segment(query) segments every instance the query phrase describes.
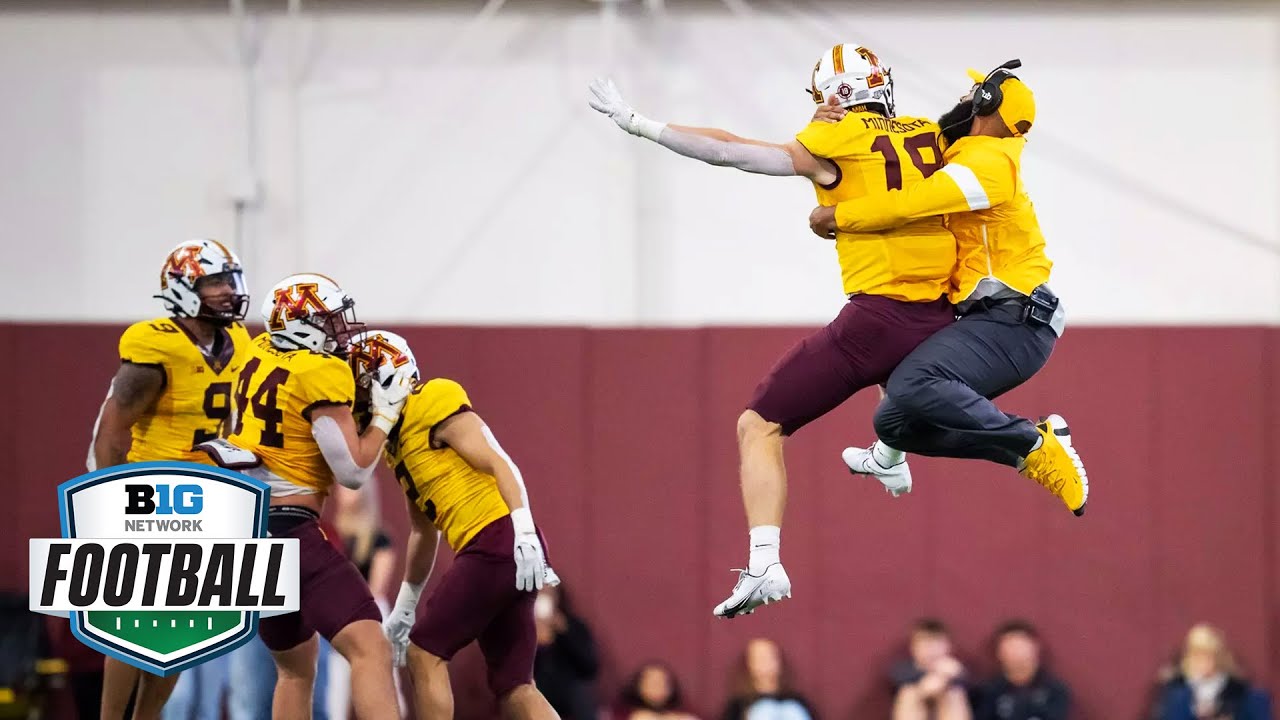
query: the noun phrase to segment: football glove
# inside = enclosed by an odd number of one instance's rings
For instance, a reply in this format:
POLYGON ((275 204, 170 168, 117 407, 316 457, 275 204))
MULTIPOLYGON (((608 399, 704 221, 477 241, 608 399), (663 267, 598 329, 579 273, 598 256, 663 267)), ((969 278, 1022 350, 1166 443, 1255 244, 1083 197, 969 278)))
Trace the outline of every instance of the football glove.
POLYGON ((593 97, 589 98, 590 106, 599 112, 608 116, 622 129, 630 134, 656 141, 666 125, 648 119, 638 113, 625 102, 617 88, 611 79, 601 79, 597 78, 588 86, 593 97))
POLYGON ((394 427, 407 400, 413 389, 414 384, 410 375, 402 372, 397 372, 382 383, 374 382, 370 383, 370 410, 373 416, 370 425, 379 428, 388 434, 394 427))
POLYGON ((405 665, 409 636, 416 619, 416 609, 423 585, 414 585, 403 583, 395 604, 383 623, 384 632, 392 647, 393 662, 395 667, 401 667, 405 665))
POLYGON ((545 585, 547 569, 544 552, 529 510, 525 508, 519 508, 510 513, 515 536, 513 553, 516 567, 516 588, 522 591, 538 591, 545 585))

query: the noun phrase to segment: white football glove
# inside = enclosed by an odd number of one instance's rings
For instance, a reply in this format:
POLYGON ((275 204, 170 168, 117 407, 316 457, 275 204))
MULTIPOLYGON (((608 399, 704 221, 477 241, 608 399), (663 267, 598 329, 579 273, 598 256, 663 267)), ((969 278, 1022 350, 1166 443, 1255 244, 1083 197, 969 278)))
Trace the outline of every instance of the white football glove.
POLYGON ((544 577, 544 586, 553 587, 560 585, 561 580, 553 568, 549 565, 547 565, 544 577))
POLYGON ((592 95, 588 103, 597 111, 610 117, 620 128, 629 133, 656 141, 665 125, 648 119, 638 113, 625 102, 612 80, 597 78, 588 86, 592 95))
POLYGON ((547 567, 545 560, 545 555, 530 512, 527 508, 519 508, 510 513, 514 531, 514 556, 516 568, 516 588, 522 591, 533 591, 540 590, 546 581, 547 567))
POLYGON ((376 380, 370 383, 370 410, 373 415, 371 425, 389 433, 396 423, 406 402, 414 387, 412 377, 405 373, 397 372, 381 384, 376 380))
POLYGON ((416 609, 422 586, 415 586, 406 582, 402 584, 395 606, 387 616, 383 624, 384 632, 391 645, 394 667, 401 667, 405 665, 409 636, 416 619, 416 609))

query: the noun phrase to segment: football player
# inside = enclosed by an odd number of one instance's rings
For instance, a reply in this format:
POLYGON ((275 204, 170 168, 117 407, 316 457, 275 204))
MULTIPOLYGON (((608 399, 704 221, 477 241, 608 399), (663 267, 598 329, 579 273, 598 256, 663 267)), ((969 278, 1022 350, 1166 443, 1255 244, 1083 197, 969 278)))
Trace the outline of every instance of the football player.
POLYGON ((325 538, 318 521, 325 499, 335 481, 356 489, 368 479, 412 385, 407 375, 394 376, 371 389, 372 420, 363 432, 358 432, 351 412, 355 396, 354 378, 344 357, 349 337, 363 327, 355 321, 354 300, 330 278, 316 274, 296 274, 276 284, 261 308, 266 331, 254 339, 234 389, 235 421, 229 439, 203 445, 222 467, 239 470, 268 484, 272 492, 267 525, 272 536, 299 539, 301 611, 260 620, 259 635, 273 655, 278 669, 272 716, 290 718, 309 717, 320 633, 351 665, 352 700, 357 716, 367 720, 399 717, 388 643, 381 630, 381 613, 358 569, 325 538))
MULTIPOLYGON (((438 378, 417 382, 388 441, 385 455, 405 494, 411 525, 404 582, 385 627, 398 666, 407 658, 413 683, 417 718, 452 718, 453 704, 447 665, 458 650, 475 640, 486 660, 489 686, 499 701, 505 718, 553 719, 559 717, 533 683, 533 666, 537 643, 533 609, 539 588, 559 581, 547 565, 545 550, 530 511, 528 496, 520 471, 476 412, 462 386, 451 380, 438 378), (427 601, 425 617, 415 622, 418 599, 430 574, 441 534, 456 554, 453 563, 427 601)), ((358 386, 376 388, 397 373, 409 372, 417 381, 420 373, 406 340, 394 333, 369 331, 354 338, 349 356, 358 386)))
MULTIPOLYGON (((848 302, 832 322, 791 349, 759 385, 737 424, 743 500, 750 529, 750 559, 730 596, 713 610, 715 615, 727 618, 752 612, 759 605, 791 596, 791 583, 779 559, 780 529, 787 494, 783 450, 785 438, 841 404, 860 389, 883 384, 900 361, 923 340, 955 320, 946 296, 949 276, 956 261, 955 240, 937 216, 885 230, 838 233, 833 239, 848 302)), ((939 126, 928 119, 895 116, 892 73, 872 50, 849 42, 827 49, 812 71, 809 93, 816 104, 836 104, 849 111, 838 124, 812 122, 790 142, 772 143, 740 137, 723 130, 664 124, 645 118, 625 103, 611 81, 593 82, 591 105, 625 130, 687 157, 754 173, 778 176, 801 176, 811 181, 823 206, 860 197, 872 202, 894 190, 911 187, 934 174, 942 164, 939 126)))
MULTIPOLYGON (((125 331, 119 342, 120 363, 96 423, 87 465, 90 471, 130 462, 168 460, 208 463, 209 458, 194 446, 221 434, 231 411, 231 389, 247 353, 250 339, 242 323, 248 303, 240 262, 233 252, 213 239, 186 241, 172 250, 162 267, 159 296, 169 315, 134 324, 125 331)), ((123 719, 131 695, 137 687, 133 718, 157 718, 179 676, 158 677, 110 657, 105 660, 101 715, 109 720, 123 719)))
POLYGON ((1088 498, 1088 478, 1064 418, 1052 414, 1038 423, 1002 412, 991 400, 1027 381, 1044 366, 1065 326, 1065 312, 1048 285, 1051 267, 1034 208, 1026 192, 1021 171, 1022 152, 1036 115, 1032 91, 1011 71, 1022 65, 1015 59, 986 74, 970 69, 971 89, 940 121, 953 142, 946 151, 947 167, 921 183, 877 199, 850 198, 833 207, 814 208, 809 221, 815 233, 878 231, 945 215, 955 236, 960 257, 952 280, 952 298, 961 319, 920 345, 892 374, 874 422, 879 441, 867 449, 847 448, 843 456, 852 471, 876 476, 886 487, 911 486, 901 451, 931 456, 983 459, 1013 467, 1054 494, 1074 515, 1083 515, 1088 498))

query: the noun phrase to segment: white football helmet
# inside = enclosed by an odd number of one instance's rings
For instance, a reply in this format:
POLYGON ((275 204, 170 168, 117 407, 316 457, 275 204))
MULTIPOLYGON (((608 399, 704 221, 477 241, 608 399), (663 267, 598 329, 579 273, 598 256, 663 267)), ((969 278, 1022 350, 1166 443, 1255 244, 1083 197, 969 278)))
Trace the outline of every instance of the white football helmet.
POLYGON ((890 68, 883 66, 875 53, 865 47, 851 43, 834 45, 825 53, 814 67, 810 91, 816 104, 826 103, 832 97, 836 97, 839 105, 846 108, 858 105, 879 106, 887 117, 895 116, 890 68))
POLYGON ((170 252, 162 268, 160 279, 160 294, 156 295, 165 305, 167 310, 176 315, 206 320, 221 324, 242 321, 246 315, 249 301, 238 257, 224 245, 213 239, 197 239, 181 243, 170 252), (232 286, 232 293, 228 306, 221 310, 210 307, 201 298, 199 289, 207 284, 219 280, 226 281, 232 286))
POLYGON ((304 273, 289 276, 275 285, 270 291, 262 306, 262 317, 274 345, 282 349, 306 349, 327 354, 344 355, 351 335, 363 331, 364 325, 356 321, 354 309, 355 301, 330 278, 320 274, 304 273))
POLYGON ((406 373, 416 381, 420 378, 416 359, 405 338, 397 334, 386 331, 368 330, 353 336, 349 342, 348 359, 359 387, 367 387, 374 381, 385 386, 392 376, 398 373, 406 373))

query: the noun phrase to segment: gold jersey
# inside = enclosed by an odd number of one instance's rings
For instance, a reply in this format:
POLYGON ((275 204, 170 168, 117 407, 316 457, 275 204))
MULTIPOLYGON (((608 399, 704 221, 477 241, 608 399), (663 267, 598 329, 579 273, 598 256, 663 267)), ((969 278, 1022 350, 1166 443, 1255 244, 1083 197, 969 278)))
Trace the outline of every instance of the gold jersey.
POLYGON ((944 170, 902 192, 891 193, 872 202, 865 199, 839 203, 835 219, 842 228, 874 230, 906 223, 905 228, 924 218, 935 219, 944 216, 957 241, 959 260, 953 277, 952 302, 958 306, 995 288, 1006 287, 1025 295, 1049 280, 1052 264, 1045 252, 1045 243, 1032 202, 1027 195, 1021 174, 1020 161, 1026 141, 1023 137, 1000 138, 971 135, 960 139, 944 153, 947 164, 944 170))
POLYGON ((118 342, 121 362, 154 367, 164 372, 164 387, 154 406, 131 427, 132 443, 127 458, 129 462, 172 460, 209 464, 209 458, 204 452, 193 450, 194 445, 226 434, 225 424, 231 413, 231 397, 234 383, 248 355, 250 338, 243 325, 236 323, 218 330, 218 336, 209 353, 201 348, 192 334, 174 318, 166 317, 135 323, 125 331, 118 342))
MULTIPOLYGON (((813 122, 797 135, 797 140, 815 156, 835 162, 840 176, 830 186, 815 185, 818 203, 825 206, 860 198, 871 203, 895 190, 911 187, 934 174, 943 164, 939 125, 927 119, 906 117, 888 118, 872 112, 850 112, 837 123, 813 122)), ((940 217, 918 219, 899 227, 871 232, 837 232, 836 246, 845 292, 881 295, 903 301, 933 301, 946 294, 956 259, 956 242, 940 217)))
POLYGON ((249 354, 239 375, 234 393, 236 425, 229 439, 235 445, 255 452, 263 461, 265 467, 283 479, 323 495, 327 494, 335 479, 311 433, 311 411, 322 406, 352 406, 355 394, 354 377, 348 364, 338 357, 306 350, 283 350, 273 346, 269 334, 263 333, 251 341, 249 354))
POLYGON ((398 425, 392 431, 385 450, 386 459, 407 496, 434 524, 444 535, 451 548, 459 552, 482 529, 497 520, 509 515, 510 511, 498 490, 496 479, 491 475, 476 470, 452 449, 439 443, 433 429, 445 420, 470 409, 470 402, 462 386, 451 380, 438 378, 417 385, 407 401, 398 425))

